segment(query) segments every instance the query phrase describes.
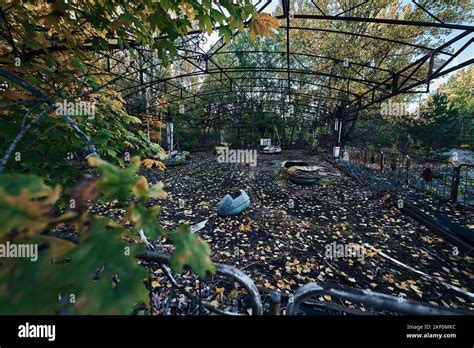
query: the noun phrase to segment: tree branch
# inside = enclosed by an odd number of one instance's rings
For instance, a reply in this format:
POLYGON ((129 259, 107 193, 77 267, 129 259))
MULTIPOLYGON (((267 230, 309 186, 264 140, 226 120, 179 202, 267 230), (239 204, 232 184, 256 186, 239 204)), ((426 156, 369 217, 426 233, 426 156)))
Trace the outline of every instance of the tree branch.
MULTIPOLYGON (((1 174, 4 170, 9 158, 19 142, 26 134, 32 126, 39 122, 42 117, 46 112, 48 110, 45 110, 40 113, 36 115, 30 123, 21 129, 21 130, 16 136, 8 148, 3 157, 0 161, 0 172, 1 174)), ((26 117, 33 109, 32 109, 24 116, 26 117)))
MULTIPOLYGON (((36 97, 38 104, 47 103, 50 109, 55 109, 55 106, 52 100, 54 96, 48 98, 38 89, 19 77, 3 69, 0 69, 0 75, 22 87, 24 89, 28 91, 36 97)), ((11 154, 20 140, 24 137, 31 127, 38 122, 41 118, 48 110, 45 110, 39 114, 27 125, 21 129, 20 133, 16 136, 14 140, 10 145, 4 156, 0 162, 0 173, 4 171, 7 162, 11 154)), ((88 155, 99 157, 95 147, 88 138, 86 134, 81 130, 71 117, 64 113, 63 113, 62 117, 73 129, 87 146, 88 155)), ((24 118, 26 119, 28 115, 34 108, 27 112, 24 118)))

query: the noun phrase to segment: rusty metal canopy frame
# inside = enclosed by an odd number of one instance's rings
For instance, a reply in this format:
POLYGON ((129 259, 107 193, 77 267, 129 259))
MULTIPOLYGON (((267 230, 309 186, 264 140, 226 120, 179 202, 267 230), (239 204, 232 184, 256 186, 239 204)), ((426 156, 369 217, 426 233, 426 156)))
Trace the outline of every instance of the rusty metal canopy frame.
MULTIPOLYGON (((140 76, 138 80, 123 76, 131 84, 118 89, 126 98, 148 91, 149 101, 148 112, 170 113, 162 106, 186 104, 186 111, 209 115, 216 104, 220 116, 225 115, 234 117, 243 111, 252 111, 255 106, 261 102, 261 94, 268 95, 271 103, 262 107, 266 110, 285 111, 292 105, 298 107, 298 117, 322 120, 337 118, 355 120, 359 112, 392 97, 407 93, 429 93, 431 81, 474 63, 474 58, 449 67, 462 52, 473 49, 474 35, 474 25, 445 23, 416 1, 410 2, 425 12, 430 21, 413 21, 394 19, 353 17, 350 13, 357 8, 370 8, 370 2, 361 0, 359 4, 332 15, 323 12, 316 2, 312 1, 319 14, 295 13, 290 9, 290 0, 279 1, 283 12, 275 17, 287 21, 281 28, 286 31, 286 50, 273 51, 253 50, 236 51, 228 49, 224 37, 220 37, 206 52, 202 46, 208 44, 206 37, 200 31, 191 31, 178 45, 179 59, 173 63, 172 73, 157 60, 152 59, 153 51, 142 47, 134 47, 143 59, 141 65, 132 63, 128 68, 140 76), (293 30, 334 33, 338 35, 357 37, 388 43, 393 47, 409 47, 417 51, 419 58, 398 71, 393 71, 355 60, 344 61, 339 58, 318 55, 311 52, 292 52, 290 32, 293 30), (399 27, 412 26, 452 30, 450 39, 435 48, 415 44, 403 40, 365 34, 361 32, 350 32, 313 26, 321 21, 365 23, 375 23, 399 27), (222 66, 215 60, 220 55, 248 57, 254 54, 266 54, 270 60, 286 58, 286 64, 276 67, 270 64, 249 68, 233 65, 222 66), (329 69, 310 70, 301 63, 300 58, 331 62, 329 69), (344 76, 333 72, 333 68, 345 63, 360 77, 344 76), (382 78, 370 79, 359 73, 358 69, 372 69, 382 78), (311 26, 300 26, 292 25, 295 19, 310 20, 311 26), (184 86, 182 82, 197 76, 198 82, 184 86), (363 86, 365 91, 361 94, 354 91, 353 85, 363 86), (216 87, 206 91, 201 88, 205 83, 216 87), (454 44, 461 45, 455 49, 451 49, 454 44), (342 80, 346 88, 339 87, 342 80), (423 78, 418 76, 423 71, 423 78)), ((108 67, 122 63, 114 55, 114 49, 111 53, 99 52, 108 62, 108 67)), ((255 4, 257 11, 262 11, 275 0, 259 1, 255 4)), ((128 107, 131 114, 145 113, 142 105, 128 107)), ((246 20, 245 26, 249 26, 250 20, 246 20)), ((234 38, 240 32, 233 32, 234 38)))

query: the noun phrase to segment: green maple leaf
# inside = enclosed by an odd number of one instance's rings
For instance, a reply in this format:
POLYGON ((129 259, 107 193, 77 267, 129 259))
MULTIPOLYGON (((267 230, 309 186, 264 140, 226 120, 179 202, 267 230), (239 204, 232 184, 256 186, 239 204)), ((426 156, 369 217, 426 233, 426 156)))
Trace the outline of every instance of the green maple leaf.
POLYGON ((135 175, 140 166, 140 161, 138 157, 132 158, 130 167, 126 169, 121 169, 105 161, 91 157, 88 162, 93 166, 97 167, 102 172, 101 180, 98 185, 103 193, 106 200, 112 200, 116 199, 121 202, 125 202, 131 195, 133 186, 135 185, 138 180, 138 176, 135 175))
POLYGON ((161 210, 161 206, 154 206, 150 208, 146 208, 142 206, 133 204, 129 208, 129 218, 135 225, 137 232, 140 230, 143 230, 146 236, 150 238, 156 238, 162 236, 164 232, 162 227, 157 218, 157 216, 161 210))
POLYGON ((76 309, 78 314, 131 314, 134 304, 140 301, 146 302, 148 298, 147 292, 143 282, 147 275, 146 269, 139 265, 134 256, 138 253, 144 251, 143 246, 125 243, 121 238, 123 229, 119 227, 107 227, 109 219, 101 217, 96 217, 91 221, 92 225, 90 233, 86 235, 75 250, 68 255, 71 259, 69 272, 63 275, 62 281, 71 284, 69 292, 76 294, 76 309), (114 277, 119 279, 118 283, 114 282, 114 277))
POLYGON ((208 270, 211 274, 215 272, 215 267, 210 258, 211 251, 208 245, 197 235, 190 233, 188 225, 184 225, 169 235, 172 240, 175 248, 170 260, 170 264, 173 272, 180 272, 185 265, 189 265, 193 271, 197 273, 203 278, 208 270))
POLYGON ((16 196, 20 194, 21 190, 24 189, 29 190, 31 198, 38 198, 46 196, 52 192, 52 188, 51 188, 45 184, 43 179, 35 175, 28 174, 21 174, 16 173, 12 174, 0 174, 0 187, 4 189, 7 194, 16 196))
POLYGON ((65 265, 58 265, 51 262, 50 250, 39 252, 36 262, 26 258, 8 259, 0 266, 0 315, 54 315, 59 309, 59 304, 58 295, 66 291, 67 287, 63 283, 59 281, 65 265))

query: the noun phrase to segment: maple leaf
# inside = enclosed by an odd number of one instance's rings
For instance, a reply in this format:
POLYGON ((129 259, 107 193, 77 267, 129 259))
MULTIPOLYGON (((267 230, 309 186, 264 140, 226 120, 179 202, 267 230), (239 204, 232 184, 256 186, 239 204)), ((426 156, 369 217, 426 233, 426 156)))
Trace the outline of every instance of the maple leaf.
POLYGON ((90 166, 98 168, 102 173, 102 176, 98 183, 98 186, 104 194, 105 199, 109 199, 111 200, 116 199, 122 202, 126 201, 130 196, 132 189, 136 184, 138 180, 135 174, 138 170, 141 162, 138 157, 132 158, 130 166, 126 169, 121 169, 105 161, 93 157, 89 157, 88 160, 90 166))
POLYGON ((170 264, 174 272, 180 272, 185 265, 188 265, 203 278, 208 270, 211 274, 215 272, 215 268, 210 258, 210 248, 198 235, 190 233, 188 225, 182 226, 176 231, 169 235, 175 246, 175 249, 170 260, 170 264))
POLYGON ((132 222, 135 226, 137 230, 143 230, 146 235, 151 238, 159 237, 163 234, 163 230, 157 219, 157 216, 161 210, 161 206, 155 206, 148 208, 139 205, 133 204, 128 207, 128 214, 124 217, 124 222, 132 222))
POLYGON ((184 1, 181 1, 179 5, 179 6, 187 17, 191 20, 194 20, 195 16, 195 12, 194 8, 191 4, 184 1))
POLYGON ((249 26, 249 35, 250 39, 254 42, 257 35, 264 36, 274 36, 273 30, 279 29, 280 25, 279 20, 272 16, 267 13, 260 12, 254 12, 252 16, 252 20, 249 26))
POLYGON ((58 185, 49 195, 46 199, 40 201, 34 200, 31 192, 27 189, 23 188, 18 196, 7 195, 4 190, 0 186, 0 220, 2 223, 0 226, 0 234, 9 232, 15 229, 20 232, 28 233, 30 236, 42 231, 48 225, 49 221, 48 216, 52 209, 54 204, 59 198, 61 189, 58 185))
POLYGON ((151 159, 144 159, 142 162, 142 163, 146 168, 150 169, 154 167, 155 167, 160 170, 163 171, 167 168, 166 167, 164 163, 160 161, 151 159))

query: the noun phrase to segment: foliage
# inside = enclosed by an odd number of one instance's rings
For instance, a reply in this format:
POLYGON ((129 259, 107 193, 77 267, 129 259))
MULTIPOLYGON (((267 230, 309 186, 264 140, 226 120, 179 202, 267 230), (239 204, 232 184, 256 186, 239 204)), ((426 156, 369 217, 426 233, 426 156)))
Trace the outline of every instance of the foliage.
MULTIPOLYGON (((67 186, 73 184, 73 179, 79 175, 82 169, 82 160, 86 155, 83 142, 69 125, 65 124, 63 120, 56 114, 50 113, 42 122, 32 129, 25 135, 21 144, 17 150, 22 155, 19 161, 10 160, 9 170, 13 171, 34 173, 43 177, 50 183, 59 183, 67 186)), ((112 105, 104 108, 97 104, 97 108, 93 119, 78 116, 73 118, 79 127, 83 129, 90 140, 95 146, 100 157, 120 165, 124 166, 129 158, 135 154, 144 157, 154 153, 149 148, 154 143, 149 143, 145 140, 136 136, 132 131, 135 126, 140 124, 141 120, 127 114, 121 109, 117 109, 112 105)), ((21 111, 15 111, 12 115, 0 118, 0 149, 4 150, 10 144, 14 136, 21 130, 21 111)))
POLYGON ((242 22, 252 13, 253 7, 250 1, 244 0, 235 1, 219 0, 219 7, 215 7, 211 1, 184 0, 131 2, 122 0, 118 1, 107 0, 98 2, 82 1, 69 2, 63 1, 48 2, 40 0, 30 2, 22 1, 8 1, 2 3, 3 29, 11 34, 2 47, 5 59, 11 54, 10 58, 17 57, 28 59, 34 54, 43 51, 67 51, 89 47, 96 49, 107 49, 112 45, 128 48, 136 45, 149 46, 157 50, 159 58, 165 63, 177 55, 173 41, 192 30, 197 28, 210 34, 214 26, 219 25, 229 31, 243 28, 242 22), (37 27, 47 29, 40 32, 37 27))
POLYGON ((176 249, 170 260, 171 267, 177 271, 181 271, 184 265, 189 264, 195 265, 192 268, 202 277, 204 277, 207 271, 216 271, 209 257, 210 250, 207 244, 195 234, 190 233, 189 226, 183 226, 170 236, 176 248, 176 249))
MULTIPOLYGON (((3 90, 0 99, 3 104, 0 120, 0 152, 4 153, 22 131, 42 112, 49 111, 56 102, 93 103, 97 114, 92 118, 74 114, 68 122, 54 112, 50 112, 20 137, 18 152, 22 160, 8 161, 9 170, 35 173, 43 177, 50 183, 71 184, 73 178, 81 172, 77 165, 90 153, 84 150, 84 139, 77 130, 82 130, 101 157, 116 164, 125 165, 125 157, 136 155, 143 157, 153 155, 162 150, 151 140, 157 138, 153 131, 149 132, 151 138, 135 137, 144 123, 128 113, 132 105, 127 105, 127 101, 145 104, 143 100, 126 100, 113 89, 117 80, 129 80, 137 77, 130 74, 127 66, 115 64, 115 60, 134 61, 144 60, 136 49, 149 48, 162 66, 168 66, 178 55, 176 48, 184 35, 194 30, 210 33, 216 27, 229 38, 234 29, 243 30, 243 21, 251 17, 255 9, 249 0, 230 1, 220 0, 217 7, 210 1, 187 0, 133 2, 108 0, 99 2, 81 1, 5 1, 0 5, 0 61, 3 69, 20 80, 21 84, 8 78, 2 86, 3 90), (77 162, 71 164, 71 156, 77 162)), ((152 121, 149 126, 157 127, 156 121, 152 121)))
POLYGON ((448 104, 448 96, 441 93, 436 93, 427 101, 428 111, 422 113, 421 117, 424 121, 424 124, 413 126, 408 129, 409 138, 417 140, 419 148, 428 150, 435 149, 450 149, 459 146, 459 134, 461 127, 461 121, 458 110, 454 108, 450 108, 448 104))
MULTIPOLYGON (((399 150, 414 153, 418 152, 423 155, 432 154, 438 154, 443 151, 455 148, 461 145, 474 147, 474 120, 472 116, 474 111, 472 103, 473 99, 471 95, 474 68, 470 67, 453 74, 446 84, 440 86, 436 92, 430 95, 423 101, 419 103, 421 111, 419 117, 415 120, 403 117, 397 117, 381 118, 375 109, 362 114, 353 130, 346 135, 348 141, 359 146, 375 145, 375 148, 389 148, 394 146, 399 150)), ((395 97, 394 101, 401 101, 395 97)))
POLYGON ((173 271, 180 271, 185 264, 204 277, 206 272, 214 272, 214 267, 210 259, 210 250, 207 244, 184 228, 168 233, 163 230, 157 220, 159 206, 145 207, 150 198, 162 199, 166 197, 162 182, 150 186, 145 177, 136 174, 140 166, 140 159, 133 158, 129 167, 125 169, 118 168, 105 161, 90 157, 89 162, 101 172, 101 176, 94 178, 84 178, 76 188, 67 190, 66 194, 73 198, 75 203, 72 208, 55 217, 53 211, 61 192, 61 187, 52 188, 46 185, 42 179, 34 175, 0 174, 0 241, 4 243, 40 246, 36 261, 23 258, 4 258, 0 266, 0 313, 5 314, 53 314, 61 310, 64 303, 58 297, 75 300, 67 304, 80 314, 126 314, 131 312, 134 303, 147 301, 147 294, 143 282, 146 277, 146 270, 138 264, 134 257, 145 249, 136 235, 140 231, 152 239, 168 234, 175 246, 171 264, 173 271), (97 201, 100 193, 103 198, 122 204, 128 212, 120 223, 109 218, 88 213, 89 202, 97 201), (60 232, 72 228, 78 233, 78 241, 66 239, 60 232), (134 239, 132 244, 125 242, 124 236, 134 239))
POLYGON ((450 79, 447 84, 441 87, 441 91, 447 93, 448 97, 449 105, 452 108, 457 108, 463 117, 474 118, 474 66, 467 67, 469 68, 461 70, 450 79))

